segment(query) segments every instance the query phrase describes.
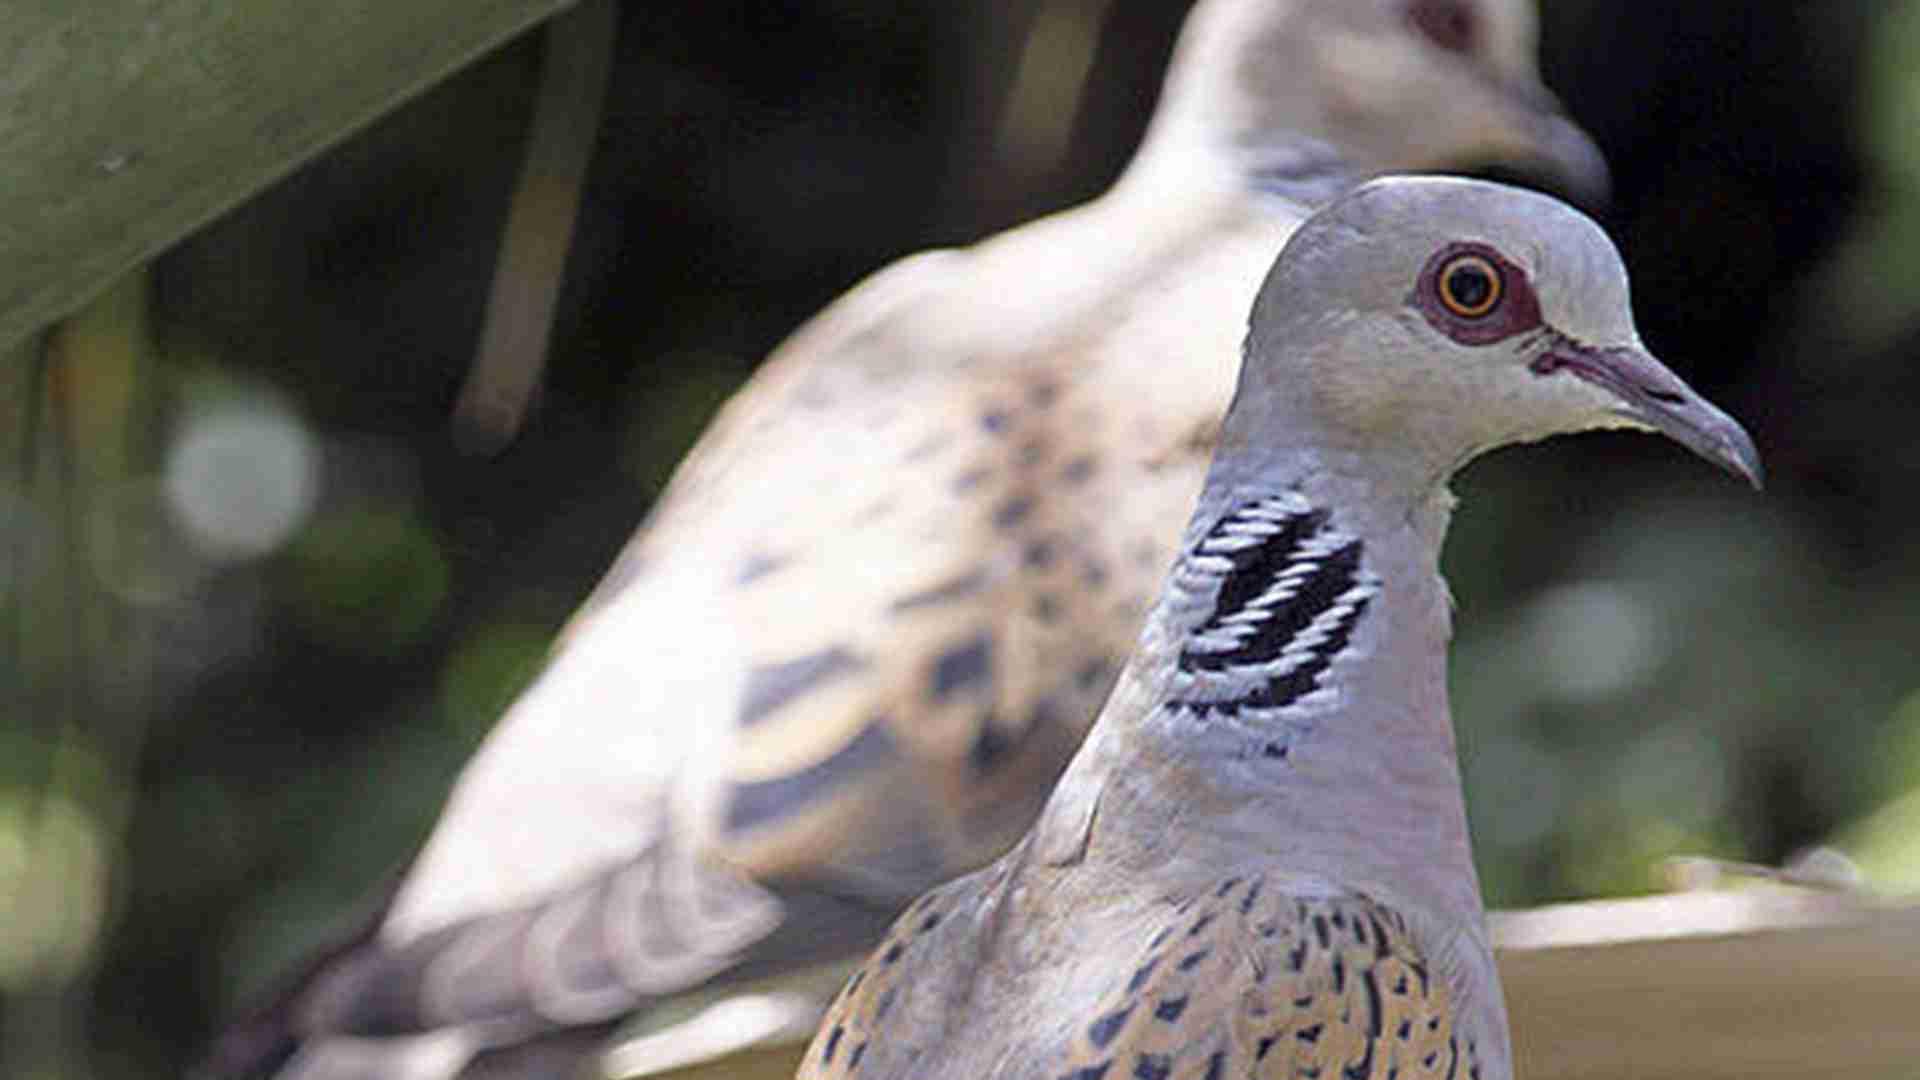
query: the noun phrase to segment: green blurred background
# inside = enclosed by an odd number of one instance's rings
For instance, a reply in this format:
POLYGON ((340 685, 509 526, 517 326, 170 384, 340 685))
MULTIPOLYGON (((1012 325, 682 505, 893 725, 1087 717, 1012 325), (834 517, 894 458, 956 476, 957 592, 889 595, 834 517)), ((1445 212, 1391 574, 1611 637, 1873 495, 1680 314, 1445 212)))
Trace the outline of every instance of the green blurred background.
MULTIPOLYGON (((664 1, 628 4, 545 387, 518 442, 495 459, 459 453, 448 420, 469 364, 542 58, 536 34, 482 61, 198 234, 58 331, 43 361, 1 364, 0 584, 0 1076, 150 1076, 177 1073, 235 1001, 360 906, 419 841, 458 765, 540 663, 547 641, 618 550, 712 410, 786 332, 868 271, 908 251, 971 239, 1099 192, 1139 137, 1185 4, 1179 0, 664 1)), ((1840 842, 1885 890, 1920 889, 1920 1, 1707 0, 1664 5, 1545 0, 1545 75, 1613 161, 1618 197, 1605 222, 1628 255, 1644 337, 1683 375, 1749 425, 1768 460, 1771 487, 1759 498, 1652 439, 1592 438, 1496 456, 1466 474, 1447 570, 1461 604, 1454 700, 1488 899, 1501 906, 1650 890, 1660 858, 1684 852, 1775 863, 1811 843, 1840 842)))

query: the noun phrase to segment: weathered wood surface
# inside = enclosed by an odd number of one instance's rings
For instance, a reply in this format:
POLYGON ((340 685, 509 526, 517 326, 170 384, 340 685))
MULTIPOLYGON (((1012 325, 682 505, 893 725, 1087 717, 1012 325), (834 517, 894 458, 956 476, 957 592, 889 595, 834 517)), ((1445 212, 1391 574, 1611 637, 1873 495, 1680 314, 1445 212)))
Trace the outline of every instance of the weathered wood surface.
POLYGON ((0 26, 0 356, 9 345, 78 307, 122 274, 395 106, 532 24, 571 5, 570 0, 249 0, 8 0, 0 26))
POLYGON ((1699 1080, 1821 1077, 1825 1080, 1910 1080, 1920 1076, 1920 907, 1884 905, 1844 894, 1762 887, 1566 905, 1494 916, 1494 929, 1516 1043, 1518 1075, 1536 1080, 1699 1080))
MULTIPOLYGON (((1763 887, 1562 905, 1493 915, 1493 929, 1515 1037, 1518 1074, 1524 1080, 1920 1080, 1920 906, 1885 905, 1847 894, 1763 887)), ((787 1080, 796 1068, 806 1038, 784 1034, 760 1049, 659 1074, 643 1069, 621 1070, 625 1076, 667 1075, 679 1080, 787 1080)))

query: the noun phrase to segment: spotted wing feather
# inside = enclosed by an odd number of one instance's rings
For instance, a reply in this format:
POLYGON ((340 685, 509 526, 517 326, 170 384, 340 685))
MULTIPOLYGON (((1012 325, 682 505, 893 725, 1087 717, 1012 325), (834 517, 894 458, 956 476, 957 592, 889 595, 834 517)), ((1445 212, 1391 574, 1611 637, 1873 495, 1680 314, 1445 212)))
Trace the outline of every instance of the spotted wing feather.
POLYGON ((1100 1002, 1084 1016, 1072 1044, 1048 1075, 1068 1080, 1133 1077, 1145 1080, 1314 1080, 1470 1080, 1478 1075, 1475 1050, 1455 1032, 1452 994, 1415 946, 1403 919, 1391 909, 1357 894, 1305 896, 1290 893, 1272 879, 1259 877, 1222 881, 1213 891, 1171 906, 1142 951, 1100 1002))

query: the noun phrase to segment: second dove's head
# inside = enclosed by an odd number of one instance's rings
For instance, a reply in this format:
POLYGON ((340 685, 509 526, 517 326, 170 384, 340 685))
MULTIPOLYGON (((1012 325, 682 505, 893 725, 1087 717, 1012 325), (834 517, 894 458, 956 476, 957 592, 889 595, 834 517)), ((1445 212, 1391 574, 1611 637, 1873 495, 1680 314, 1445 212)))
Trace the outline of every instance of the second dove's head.
POLYGON ((1471 457, 1498 446, 1591 429, 1629 427, 1659 432, 1758 485, 1761 465, 1751 440, 1739 424, 1687 386, 1646 350, 1634 326, 1625 267, 1607 235, 1589 218, 1549 196, 1482 181, 1435 177, 1389 177, 1363 185, 1313 215, 1290 239, 1262 286, 1251 316, 1242 379, 1221 441, 1228 450, 1301 446, 1417 486, 1440 483, 1471 457))
POLYGON ((1590 206, 1605 201, 1609 181, 1603 157, 1588 136, 1565 116, 1538 76, 1536 0, 1204 0, 1194 8, 1175 56, 1156 125, 1181 135, 1166 142, 1225 146, 1247 168, 1285 189, 1291 170, 1315 168, 1316 156, 1331 151, 1360 174, 1501 167, 1590 206))

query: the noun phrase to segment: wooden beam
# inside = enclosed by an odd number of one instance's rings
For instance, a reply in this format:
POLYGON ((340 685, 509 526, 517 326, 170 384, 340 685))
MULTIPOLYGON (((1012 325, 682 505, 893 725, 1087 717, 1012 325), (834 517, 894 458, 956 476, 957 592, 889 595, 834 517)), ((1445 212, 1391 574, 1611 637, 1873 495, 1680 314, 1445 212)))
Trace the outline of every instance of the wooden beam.
POLYGON ((1853 895, 1768 887, 1564 905, 1494 916, 1493 926, 1515 1039, 1518 1076, 1559 1080, 1699 1080, 1821 1077, 1830 1080, 1901 1080, 1920 1074, 1920 907, 1884 905, 1853 895))
POLYGON ((200 0, 11 0, 0 24, 0 351, 83 304, 122 275, 320 152, 522 30, 570 5, 572 0, 279 0, 215 3, 200 0))
MULTIPOLYGON (((1920 1075, 1920 907, 1884 905, 1857 895, 1768 886, 1561 905, 1492 915, 1492 927, 1514 1032, 1517 1076, 1532 1080, 1909 1080, 1920 1075)), ((632 1056, 623 1070, 616 1054, 606 1075, 624 1080, 661 1075, 680 1080, 784 1080, 792 1075, 808 1040, 807 1024, 787 1024, 755 1046, 758 1029, 738 1031, 750 1048, 711 1058, 700 1037, 689 1041, 681 1068, 660 1071, 632 1056)), ((665 1046, 673 1033, 652 1038, 665 1046)))

